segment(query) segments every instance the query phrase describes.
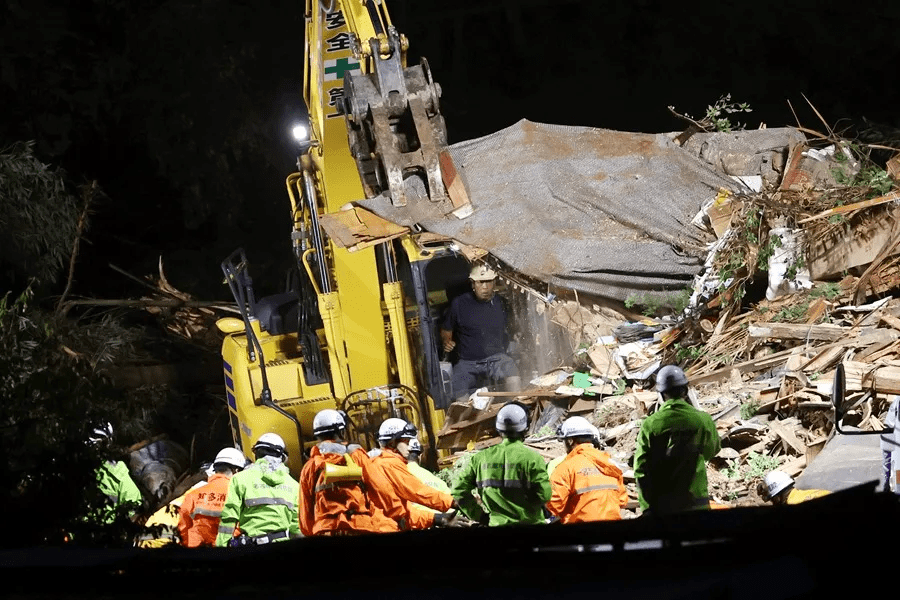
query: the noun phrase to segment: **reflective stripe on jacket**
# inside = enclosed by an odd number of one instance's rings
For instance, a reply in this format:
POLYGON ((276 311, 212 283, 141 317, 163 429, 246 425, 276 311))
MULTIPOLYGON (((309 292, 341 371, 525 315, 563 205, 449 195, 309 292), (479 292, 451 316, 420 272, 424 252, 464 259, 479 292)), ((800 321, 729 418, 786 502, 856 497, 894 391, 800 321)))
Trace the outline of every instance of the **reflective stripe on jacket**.
POLYGON ((240 525, 241 532, 251 537, 282 531, 288 531, 295 536, 299 534, 297 515, 297 500, 299 493, 299 484, 290 476, 287 466, 271 457, 264 457, 230 478, 225 501, 222 510, 215 545, 224 548, 234 535, 236 527, 240 525))
POLYGON ((178 529, 182 544, 187 547, 211 546, 215 545, 221 515, 228 491, 230 476, 222 473, 216 473, 211 476, 206 484, 187 493, 179 509, 178 529))
POLYGON ((391 484, 392 490, 403 506, 405 511, 409 513, 409 525, 411 529, 425 529, 433 526, 434 512, 415 507, 416 503, 426 508, 442 512, 448 511, 452 505, 453 499, 449 493, 442 492, 425 484, 409 471, 406 460, 397 452, 390 448, 382 448, 373 458, 373 463, 380 467, 391 484))
POLYGON ((706 461, 715 456, 721 448, 719 437, 712 419, 708 414, 679 399, 670 399, 656 412, 644 419, 637 438, 634 459, 634 472, 638 487, 641 509, 665 513, 696 509, 709 509, 706 461))
POLYGON ((563 524, 603 520, 617 520, 621 518, 620 508, 625 506, 628 500, 627 491, 624 485, 622 471, 612 463, 609 454, 594 448, 590 442, 576 445, 556 467, 551 476, 552 497, 547 504, 548 511, 558 516, 563 524))
POLYGON ((330 534, 334 532, 356 532, 379 533, 399 531, 397 520, 403 517, 403 506, 390 492, 391 487, 380 468, 373 464, 363 449, 357 446, 348 452, 348 447, 337 442, 322 441, 311 449, 310 458, 304 465, 300 475, 299 518, 299 530, 306 536, 330 534), (345 465, 347 454, 362 471, 362 481, 345 481, 325 484, 324 473, 326 464, 345 465))
POLYGON ((498 445, 484 449, 473 456, 468 465, 462 469, 451 489, 451 494, 458 502, 463 512, 470 518, 477 521, 482 519, 484 512, 472 494, 476 488, 482 501, 490 516, 490 525, 544 523, 543 506, 551 498, 551 490, 544 459, 535 451, 525 446, 521 441, 507 438, 498 445))

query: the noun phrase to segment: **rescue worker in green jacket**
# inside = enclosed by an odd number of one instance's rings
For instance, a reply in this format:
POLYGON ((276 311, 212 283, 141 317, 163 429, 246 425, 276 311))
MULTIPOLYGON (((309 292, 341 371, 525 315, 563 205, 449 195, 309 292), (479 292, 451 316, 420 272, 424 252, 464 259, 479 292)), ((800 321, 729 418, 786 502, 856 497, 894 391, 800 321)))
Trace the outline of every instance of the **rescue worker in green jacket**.
POLYGON ((527 413, 519 403, 508 403, 499 410, 494 427, 504 438, 500 444, 485 449, 474 455, 468 465, 464 467, 451 489, 451 494, 457 501, 464 514, 472 520, 493 526, 513 524, 531 524, 544 523, 543 506, 551 497, 551 488, 544 459, 535 451, 525 446, 523 442, 528 423, 527 413), (481 502, 481 506, 471 493, 477 489, 481 502))
POLYGON ((253 464, 231 477, 221 514, 217 537, 214 544, 218 547, 253 545, 260 545, 300 537, 297 506, 299 495, 299 483, 290 476, 286 464, 287 452, 283 439, 275 433, 267 433, 260 436, 253 448, 256 460, 253 464), (235 537, 235 529, 240 527, 240 535, 235 537))
POLYGON ((688 381, 682 369, 672 364, 660 368, 656 378, 656 387, 665 402, 658 410, 643 421, 637 438, 634 459, 634 473, 638 488, 640 509, 653 514, 664 514, 697 509, 709 509, 706 461, 714 457, 721 449, 720 441, 714 422, 708 414, 695 408, 687 401, 688 381))
MULTIPOLYGON (((118 513, 123 512, 129 519, 135 519, 138 511, 143 507, 143 497, 141 491, 131 477, 129 469, 123 462, 106 460, 96 471, 96 476, 100 493, 107 499, 108 505, 97 515, 100 523, 109 524, 115 521, 118 513)), ((89 443, 100 448, 108 447, 113 437, 113 428, 109 422, 93 430, 92 436, 88 438, 89 443)))

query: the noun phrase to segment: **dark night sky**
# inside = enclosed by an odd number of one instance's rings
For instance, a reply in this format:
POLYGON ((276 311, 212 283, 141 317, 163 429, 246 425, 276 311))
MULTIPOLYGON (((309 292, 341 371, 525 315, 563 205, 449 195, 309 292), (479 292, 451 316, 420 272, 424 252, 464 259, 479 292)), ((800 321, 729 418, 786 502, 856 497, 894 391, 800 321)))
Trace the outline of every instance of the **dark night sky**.
MULTIPOLYGON (((64 166, 76 183, 96 177, 109 198, 99 205, 79 276, 81 293, 108 296, 129 294, 128 284, 105 267, 110 260, 138 275, 151 274, 159 254, 164 254, 171 282, 204 298, 226 298, 218 262, 240 244, 261 267, 256 279, 273 283, 289 260, 288 204, 283 182, 295 162, 288 126, 301 113, 303 2, 194 0, 137 3, 97 0, 75 8, 57 0, 6 3, 0 18, 0 96, 6 117, 0 121, 0 144, 34 138, 43 161, 64 166)), ((750 127, 796 124, 786 101, 792 102, 804 127, 823 128, 802 97, 804 93, 832 124, 840 118, 868 118, 899 127, 897 86, 899 3, 796 0, 686 4, 637 0, 619 3, 578 0, 442 0, 388 0, 394 23, 410 40, 410 60, 425 56, 444 92, 442 102, 451 142, 488 134, 524 118, 543 122, 649 132, 682 130, 686 124, 668 114, 667 105, 697 117, 723 93, 754 108, 744 119, 750 127)))

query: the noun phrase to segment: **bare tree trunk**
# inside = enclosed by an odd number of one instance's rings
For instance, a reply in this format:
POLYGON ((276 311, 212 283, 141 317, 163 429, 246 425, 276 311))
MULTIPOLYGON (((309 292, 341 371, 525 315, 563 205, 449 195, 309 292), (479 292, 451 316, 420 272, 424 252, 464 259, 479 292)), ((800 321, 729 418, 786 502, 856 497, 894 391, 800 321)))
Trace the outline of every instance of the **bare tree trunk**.
POLYGON ((66 298, 72 286, 74 279, 74 273, 75 265, 79 251, 81 237, 87 224, 87 216, 97 188, 97 181, 95 180, 89 184, 82 187, 82 194, 84 202, 83 208, 78 222, 70 260, 66 285, 56 307, 56 312, 60 313, 66 298))

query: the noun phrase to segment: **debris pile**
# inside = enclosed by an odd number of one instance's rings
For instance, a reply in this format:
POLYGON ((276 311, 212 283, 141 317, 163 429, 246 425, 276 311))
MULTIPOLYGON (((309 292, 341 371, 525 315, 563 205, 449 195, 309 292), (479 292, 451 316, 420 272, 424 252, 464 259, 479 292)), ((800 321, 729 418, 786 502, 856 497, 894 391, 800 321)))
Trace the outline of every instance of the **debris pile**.
MULTIPOLYGON (((900 299, 893 297, 900 282, 900 153, 880 167, 870 158, 872 149, 839 138, 830 132, 785 148, 780 161, 731 161, 753 168, 728 172, 747 189, 738 193, 722 188, 703 208, 694 223, 707 229, 710 237, 706 267, 689 288, 672 292, 668 305, 658 298, 633 298, 618 312, 578 298, 552 301, 553 321, 568 330, 575 349, 573 362, 534 380, 519 394, 535 407, 528 443, 550 461, 565 452, 555 430, 565 417, 576 414, 587 417, 602 430, 613 459, 623 467, 631 496, 636 499, 631 463, 640 422, 661 401, 653 388, 653 375, 662 364, 681 364, 690 378, 693 404, 714 417, 724 448, 708 467, 712 502, 729 506, 763 504, 756 487, 766 473, 776 468, 797 478, 835 434, 832 385, 837 364, 843 364, 846 377, 843 426, 873 432, 881 429, 891 394, 900 394, 900 299), (643 316, 628 312, 643 308, 643 316)), ((444 447, 460 450, 444 462, 493 443, 492 416, 510 393, 481 392, 492 400, 480 410, 470 402, 464 421, 451 411, 441 436, 444 447)))

